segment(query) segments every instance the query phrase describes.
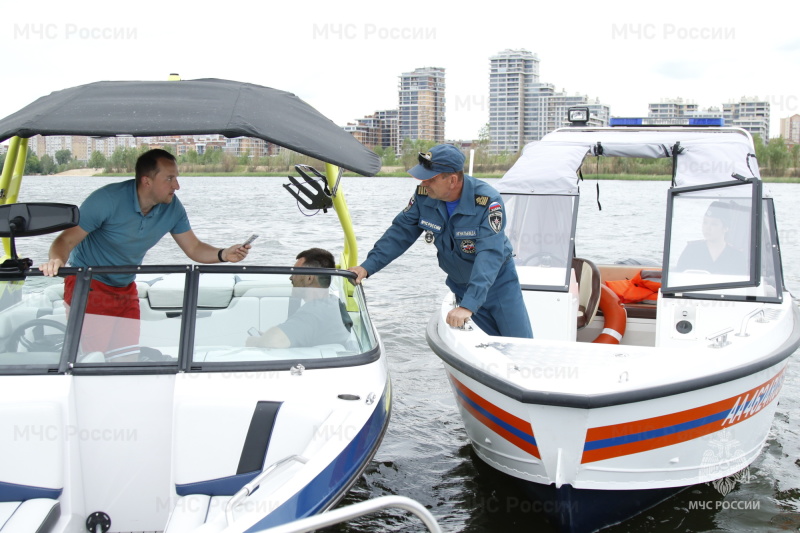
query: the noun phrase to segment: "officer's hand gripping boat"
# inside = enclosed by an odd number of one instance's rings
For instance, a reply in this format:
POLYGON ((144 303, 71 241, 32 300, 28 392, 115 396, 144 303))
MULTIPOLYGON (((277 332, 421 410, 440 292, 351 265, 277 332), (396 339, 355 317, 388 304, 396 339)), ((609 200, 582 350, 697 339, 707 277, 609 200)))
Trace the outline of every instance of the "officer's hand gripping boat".
MULTIPOLYGON (((389 422, 391 388, 383 345, 371 324, 361 288, 352 285, 347 267, 357 263, 356 241, 341 187, 337 188, 338 166, 371 176, 379 169, 379 157, 296 96, 265 87, 222 80, 160 82, 101 82, 56 92, 0 121, 0 140, 12 139, 2 178, 3 204, 0 208, 0 236, 5 237, 7 260, 0 268, 0 531, 56 532, 103 531, 259 531, 278 525, 291 532, 302 525, 328 523, 333 512, 340 520, 370 510, 345 508, 326 513, 352 486, 375 453, 389 422), (339 299, 339 309, 329 318, 350 333, 340 343, 310 342, 304 348, 270 349, 245 347, 248 330, 264 331, 284 321, 294 303, 289 277, 297 268, 248 264, 65 268, 58 275, 76 277, 74 299, 66 312, 63 300, 63 279, 51 283, 16 252, 24 249, 24 237, 60 230, 78 223, 76 206, 16 203, 26 154, 27 138, 35 135, 142 136, 216 133, 261 138, 326 162, 326 185, 305 200, 335 208, 346 238, 339 269, 304 269, 304 273, 332 276, 326 296, 339 299), (139 343, 126 358, 87 349, 89 336, 123 326, 126 319, 85 314, 91 276, 105 272, 136 272, 141 311, 139 343)), ((408 510, 425 515, 422 506, 400 502, 408 510)), ((426 525, 438 530, 428 513, 426 525)))
MULTIPOLYGON (((800 316, 784 285, 773 202, 763 191, 750 134, 738 128, 640 127, 627 128, 564 127, 525 147, 520 159, 495 186, 503 196, 507 213, 506 231, 514 247, 516 264, 535 339, 489 337, 474 325, 466 330, 449 328, 444 320, 454 301, 450 294, 428 323, 427 336, 431 348, 442 359, 474 451, 486 464, 516 479, 565 532, 589 532, 625 520, 692 484, 732 480, 758 456, 769 432, 789 358, 800 344, 800 316), (668 200, 662 268, 625 265, 595 265, 590 258, 576 258, 574 247, 579 195, 579 167, 594 157, 672 158, 674 182, 655 198, 636 199, 642 206, 668 200), (696 250, 721 219, 727 227, 727 251, 711 261, 696 250), (637 279, 645 293, 624 306, 608 285, 628 285, 637 279)), ((595 238, 610 238, 609 230, 595 238)))

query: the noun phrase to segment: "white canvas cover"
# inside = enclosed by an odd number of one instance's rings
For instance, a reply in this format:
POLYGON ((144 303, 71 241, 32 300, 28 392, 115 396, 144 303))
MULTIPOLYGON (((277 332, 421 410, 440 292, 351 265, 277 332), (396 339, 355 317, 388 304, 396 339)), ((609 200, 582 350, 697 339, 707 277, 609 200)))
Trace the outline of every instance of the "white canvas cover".
POLYGON ((585 156, 597 154, 599 142, 604 156, 657 158, 672 157, 678 142, 677 171, 674 182, 677 187, 701 185, 733 180, 732 174, 760 178, 751 137, 746 131, 736 128, 620 128, 573 129, 564 128, 546 135, 542 140, 528 144, 519 159, 498 183, 496 187, 503 194, 577 194, 578 177, 577 172, 585 156))
POLYGON ((680 143, 682 151, 678 156, 678 162, 675 182, 677 187, 682 187, 729 181, 734 173, 747 178, 761 178, 752 149, 747 143, 745 138, 734 137, 720 143, 717 138, 695 139, 680 143))
POLYGON ((577 171, 591 147, 584 143, 554 143, 534 142, 525 146, 520 158, 496 185, 497 190, 504 194, 527 194, 556 195, 563 194, 578 195, 578 180, 577 171))

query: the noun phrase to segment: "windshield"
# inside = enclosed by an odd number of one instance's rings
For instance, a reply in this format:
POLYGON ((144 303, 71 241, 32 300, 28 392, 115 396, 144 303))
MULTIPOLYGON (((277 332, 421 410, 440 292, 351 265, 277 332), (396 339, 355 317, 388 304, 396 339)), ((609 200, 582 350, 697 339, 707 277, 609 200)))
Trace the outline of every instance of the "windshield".
POLYGON ((0 373, 62 373, 72 364, 72 371, 110 369, 124 367, 163 372, 198 371, 235 364, 238 370, 263 370, 265 365, 288 369, 288 362, 302 361, 305 366, 341 366, 364 363, 357 356, 373 351, 378 345, 360 287, 354 287, 340 270, 263 267, 203 266, 166 267, 138 267, 135 285, 122 292, 110 292, 92 283, 91 275, 112 269, 95 268, 93 273, 71 272, 63 278, 48 279, 33 271, 26 281, 1 281, 3 295, 0 299, 0 373))
POLYGON ((517 268, 523 288, 537 288, 563 290, 568 286, 569 273, 572 265, 573 247, 573 239, 577 217, 577 208, 578 196, 566 195, 532 195, 504 194, 503 197, 508 214, 506 233, 513 246, 517 268))
POLYGON ((672 189, 669 194, 667 232, 665 251, 665 282, 662 292, 677 292, 759 286, 762 228, 760 181, 751 180, 746 182, 690 188, 672 189))

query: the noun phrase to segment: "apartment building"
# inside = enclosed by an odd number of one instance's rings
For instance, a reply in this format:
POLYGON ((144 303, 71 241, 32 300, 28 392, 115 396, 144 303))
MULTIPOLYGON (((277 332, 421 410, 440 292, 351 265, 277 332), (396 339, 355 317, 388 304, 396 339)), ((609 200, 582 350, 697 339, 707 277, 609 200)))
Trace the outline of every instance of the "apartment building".
POLYGON ((421 139, 434 141, 438 143, 444 142, 445 122, 445 69, 437 67, 425 67, 401 74, 399 82, 398 125, 397 149, 399 151, 405 139, 417 140, 421 139))
POLYGON ((590 126, 608 126, 611 109, 599 101, 580 94, 569 95, 565 90, 557 91, 553 84, 540 81, 538 56, 526 50, 515 50, 507 49, 490 58, 489 106, 490 152, 494 154, 517 152, 530 142, 541 139, 546 134, 560 127, 568 125, 567 112, 569 107, 577 106, 590 107, 590 126))
POLYGON ((376 111, 375 113, 356 120, 354 123, 349 123, 343 128, 350 133, 360 142, 371 149, 378 147, 385 148, 390 148, 397 153, 397 149, 400 144, 398 136, 398 109, 376 111))
POLYGON ((770 117, 770 104, 768 101, 760 100, 756 97, 743 97, 738 101, 729 102, 723 104, 723 116, 726 126, 733 126, 740 127, 748 131, 753 135, 759 135, 765 143, 769 140, 770 117))
POLYGON ((699 109, 698 105, 692 101, 686 101, 682 98, 678 97, 673 99, 662 99, 657 103, 648 103, 648 117, 653 118, 671 118, 682 117, 697 113, 699 109))
POLYGON ((780 134, 784 139, 787 144, 800 144, 800 114, 796 114, 792 116, 780 119, 780 134))

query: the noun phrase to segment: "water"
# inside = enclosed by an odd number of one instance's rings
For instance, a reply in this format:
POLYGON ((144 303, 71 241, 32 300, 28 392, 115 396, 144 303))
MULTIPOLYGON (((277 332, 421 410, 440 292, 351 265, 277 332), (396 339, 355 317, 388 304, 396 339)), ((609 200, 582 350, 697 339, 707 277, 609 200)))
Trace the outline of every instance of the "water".
MULTIPOLYGON (((351 503, 392 493, 412 497, 430 509, 446 532, 554 532, 537 506, 517 498, 517 492, 473 455, 441 364, 425 342, 425 325, 445 294, 444 275, 437 266, 434 247, 419 241, 387 268, 364 283, 371 312, 388 354, 393 386, 393 410, 388 432, 370 467, 343 502, 351 503)), ((725 497, 708 485, 698 485, 621 525, 608 529, 608 533, 663 531, 694 532, 797 531, 800 526, 800 369, 796 353, 790 360, 787 377, 769 437, 761 456, 749 467, 751 476, 725 497), (697 509, 696 501, 712 508, 697 509)), ((205 178, 181 178, 182 190, 178 193, 189 214, 193 229, 200 239, 220 247, 243 241, 251 233, 260 233, 246 263, 292 265, 298 252, 312 246, 328 247, 336 256, 342 252, 342 234, 333 212, 304 218, 282 185, 287 179, 244 177, 205 178)), ((603 264, 630 257, 660 261, 668 182, 600 182, 599 212, 594 182, 583 184, 577 254, 603 264)), ((361 260, 409 199, 417 183, 413 178, 344 178, 343 185, 359 238, 361 260)), ((790 184, 767 184, 766 188, 775 198, 786 285, 795 295, 800 293, 800 187, 790 184)), ((28 177, 19 201, 58 201, 79 204, 92 190, 116 178, 28 177)), ((384 531, 409 532, 424 529, 418 521, 402 511, 363 518, 335 530, 348 533, 384 531)), ((187 259, 169 236, 148 254, 146 262, 186 264, 187 259)), ((52 235, 19 240, 18 250, 38 263, 45 259, 52 235)))

